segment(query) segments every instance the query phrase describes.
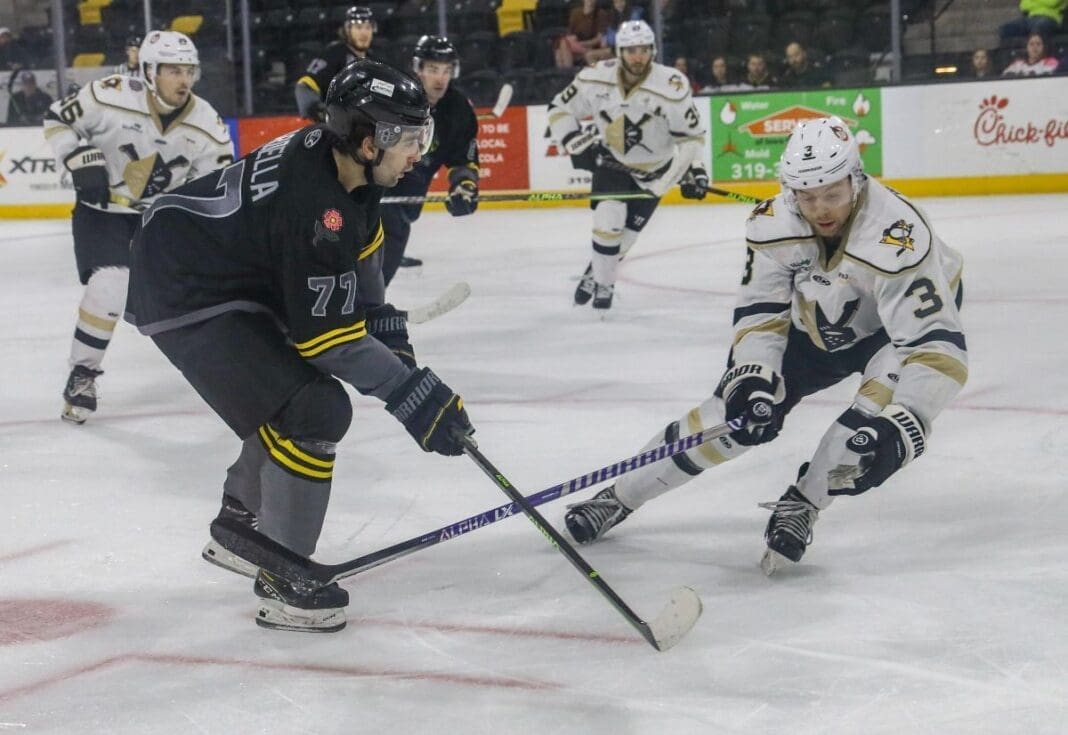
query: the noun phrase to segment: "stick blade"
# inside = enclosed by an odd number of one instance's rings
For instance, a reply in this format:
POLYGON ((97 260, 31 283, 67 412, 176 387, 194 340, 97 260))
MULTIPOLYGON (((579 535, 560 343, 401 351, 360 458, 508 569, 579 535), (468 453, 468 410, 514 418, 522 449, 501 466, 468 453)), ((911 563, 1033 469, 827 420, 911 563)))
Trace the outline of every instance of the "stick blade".
POLYGON ((509 83, 505 83, 500 90, 497 101, 492 110, 493 116, 498 118, 502 116, 506 108, 510 105, 514 91, 513 86, 509 83))
POLYGON ((657 617, 648 625, 655 647, 660 651, 665 651, 676 645, 693 628, 703 611, 703 605, 697 593, 691 588, 683 586, 674 590, 668 602, 657 617))
POLYGON ((469 284, 465 282, 458 282, 451 287, 437 299, 425 305, 407 310, 408 321, 415 324, 421 324, 436 318, 454 309, 463 303, 471 295, 471 289, 469 284))

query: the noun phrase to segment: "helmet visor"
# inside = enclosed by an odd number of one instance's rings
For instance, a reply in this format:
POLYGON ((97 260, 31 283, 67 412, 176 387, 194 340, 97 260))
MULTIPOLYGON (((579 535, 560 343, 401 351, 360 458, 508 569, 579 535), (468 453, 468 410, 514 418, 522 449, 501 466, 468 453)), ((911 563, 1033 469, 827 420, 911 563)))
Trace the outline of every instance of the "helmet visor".
POLYGON ((395 123, 377 122, 375 130, 375 142, 377 147, 384 149, 394 148, 399 146, 406 155, 417 152, 420 156, 424 156, 429 152, 434 136, 434 118, 428 116, 424 123, 417 125, 404 125, 395 123))

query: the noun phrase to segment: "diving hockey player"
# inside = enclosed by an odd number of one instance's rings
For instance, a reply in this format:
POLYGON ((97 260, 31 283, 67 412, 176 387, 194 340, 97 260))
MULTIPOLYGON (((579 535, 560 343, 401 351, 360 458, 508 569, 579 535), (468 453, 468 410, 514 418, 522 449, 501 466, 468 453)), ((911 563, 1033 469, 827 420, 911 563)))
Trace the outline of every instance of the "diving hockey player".
MULTIPOLYGON (((336 448, 352 420, 352 404, 339 379, 380 400, 426 452, 461 455, 461 436, 473 431, 460 397, 427 368, 417 368, 403 314, 385 302, 380 262, 383 233, 378 207, 384 189, 395 184, 427 151, 434 134, 426 93, 413 77, 378 62, 362 59, 347 68, 332 81, 327 97, 327 121, 277 138, 221 171, 199 179, 156 201, 133 244, 128 319, 153 341, 243 443, 239 457, 227 472, 219 517, 245 523, 305 558, 314 554, 329 502, 336 448)), ((263 627, 327 633, 344 628, 348 594, 335 583, 305 593, 211 540, 204 551, 205 558, 232 571, 255 577, 254 592, 260 601, 256 621, 263 627)))
POLYGON ((139 52, 143 79, 114 75, 99 79, 52 105, 44 121, 44 134, 59 160, 70 171, 76 196, 72 222, 75 256, 79 280, 85 287, 79 310, 69 359, 71 370, 63 395, 62 419, 82 424, 97 407, 96 380, 102 373, 100 366, 126 299, 130 240, 144 210, 162 193, 233 161, 233 152, 229 130, 211 105, 191 92, 199 76, 199 58, 193 42, 183 33, 159 30, 148 35, 139 52))
MULTIPOLYGON (((453 216, 465 216, 473 213, 478 206, 479 172, 477 134, 478 126, 476 114, 467 98, 450 84, 459 74, 459 61, 455 46, 445 37, 425 35, 417 43, 413 56, 413 69, 422 83, 429 100, 434 121, 435 140, 428 153, 386 196, 425 196, 434 176, 442 166, 446 167, 449 190, 446 209, 453 216)), ((382 218, 385 231, 383 273, 387 286, 403 262, 412 224, 421 214, 422 204, 388 204, 383 206, 382 218)))
POLYGON ((691 97, 691 87, 686 77, 673 68, 654 62, 656 48, 654 31, 642 20, 621 23, 616 36, 617 59, 608 59, 580 71, 571 84, 553 98, 547 111, 551 133, 569 155, 575 168, 592 171, 592 194, 618 193, 631 194, 649 193, 649 198, 592 200, 593 218, 592 257, 573 296, 576 306, 593 300, 593 309, 604 310, 611 308, 618 263, 632 247, 659 204, 660 197, 680 181, 683 198, 704 199, 710 181, 702 158, 705 131, 691 97))
POLYGON ((907 199, 864 175, 856 140, 842 120, 834 117, 808 120, 794 128, 781 159, 781 194, 756 206, 747 223, 747 259, 734 316, 735 334, 727 368, 712 397, 652 437, 649 447, 746 415, 748 407, 764 400, 773 406, 765 421, 622 477, 590 500, 571 506, 564 520, 579 543, 594 541, 646 502, 778 435, 788 412, 804 398, 859 372, 863 376, 851 406, 825 431, 810 462, 803 463, 797 480, 777 502, 761 504, 772 511, 765 532, 766 549, 761 564, 767 575, 788 561, 799 562, 812 540, 812 526, 838 495, 857 495, 883 484, 888 478, 925 452, 933 421, 962 388, 968 373, 965 337, 960 317, 962 257, 936 237, 925 215, 907 199))
POLYGON ((363 6, 352 6, 347 11, 341 31, 343 38, 327 45, 320 56, 313 59, 295 85, 295 96, 299 116, 321 123, 325 118, 325 98, 330 82, 343 68, 360 59, 371 58, 370 49, 376 30, 375 20, 371 8, 363 6))

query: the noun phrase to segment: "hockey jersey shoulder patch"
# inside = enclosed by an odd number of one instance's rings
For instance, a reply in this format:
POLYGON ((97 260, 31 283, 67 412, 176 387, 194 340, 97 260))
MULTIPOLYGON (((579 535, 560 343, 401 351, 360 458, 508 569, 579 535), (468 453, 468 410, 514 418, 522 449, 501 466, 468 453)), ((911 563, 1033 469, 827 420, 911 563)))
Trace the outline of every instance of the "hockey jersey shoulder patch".
POLYGON ((855 220, 846 249, 846 256, 883 274, 892 275, 908 271, 922 263, 930 252, 932 245, 932 235, 928 224, 921 212, 906 199, 897 197, 882 187, 872 189, 868 204, 855 220))
POLYGON ((643 89, 651 93, 676 102, 681 101, 691 94, 691 88, 687 79, 677 70, 672 67, 668 67, 654 62, 651 71, 641 85, 643 89))
POLYGON ((145 115, 149 114, 144 85, 140 82, 120 75, 112 75, 94 81, 89 85, 91 95, 94 101, 102 106, 120 109, 145 115))
POLYGON ((815 240, 810 228, 806 226, 801 218, 793 215, 787 209, 778 196, 762 202, 754 209, 746 223, 746 237, 748 245, 755 248, 771 247, 815 240))

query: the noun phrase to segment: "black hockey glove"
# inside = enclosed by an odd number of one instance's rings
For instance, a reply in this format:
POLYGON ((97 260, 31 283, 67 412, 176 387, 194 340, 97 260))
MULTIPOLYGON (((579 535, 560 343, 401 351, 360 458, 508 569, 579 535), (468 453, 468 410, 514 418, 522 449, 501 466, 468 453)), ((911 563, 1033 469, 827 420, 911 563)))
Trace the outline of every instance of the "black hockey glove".
POLYGON ((424 451, 450 456, 462 454, 463 448, 456 435, 473 435, 474 431, 463 405, 462 398, 443 383, 433 371, 425 367, 414 371, 405 382, 387 397, 386 410, 402 423, 406 429, 424 451))
POLYGON ((407 312, 399 311, 390 304, 384 304, 379 306, 368 308, 366 312, 366 325, 368 333, 384 344, 408 367, 414 369, 417 365, 413 348, 410 343, 406 326, 407 320, 407 312))
POLYGON ((561 145, 570 156, 573 168, 577 170, 586 170, 592 172, 597 168, 599 159, 602 154, 602 148, 597 139, 597 132, 595 128, 590 128, 583 130, 575 131, 562 138, 561 145))
POLYGON ((910 410, 898 404, 890 404, 877 416, 870 419, 855 432, 845 443, 847 449, 858 455, 857 463, 840 465, 828 473, 828 495, 858 495, 880 485, 896 472, 925 451, 926 443, 926 431, 922 423, 910 410))
POLYGON ((782 409, 785 392, 782 377, 769 367, 759 363, 746 363, 737 365, 727 371, 720 382, 720 392, 725 402, 725 417, 729 421, 744 417, 747 423, 745 427, 729 434, 737 443, 744 446, 753 446, 769 442, 776 438, 784 422, 785 414, 782 409))
POLYGON ((453 216, 463 216, 472 214, 476 211, 478 204, 478 196, 479 192, 477 176, 471 169, 464 167, 459 167, 450 172, 450 191, 445 204, 447 211, 453 216))
POLYGON ((680 190, 683 198, 697 200, 703 200, 707 194, 709 186, 709 179, 708 174, 703 167, 697 166, 692 166, 680 182, 680 190))
POLYGON ((64 160, 64 164, 71 173, 77 199, 83 203, 97 205, 104 209, 108 208, 110 192, 109 179, 104 156, 100 149, 90 146, 83 146, 76 149, 64 160))

